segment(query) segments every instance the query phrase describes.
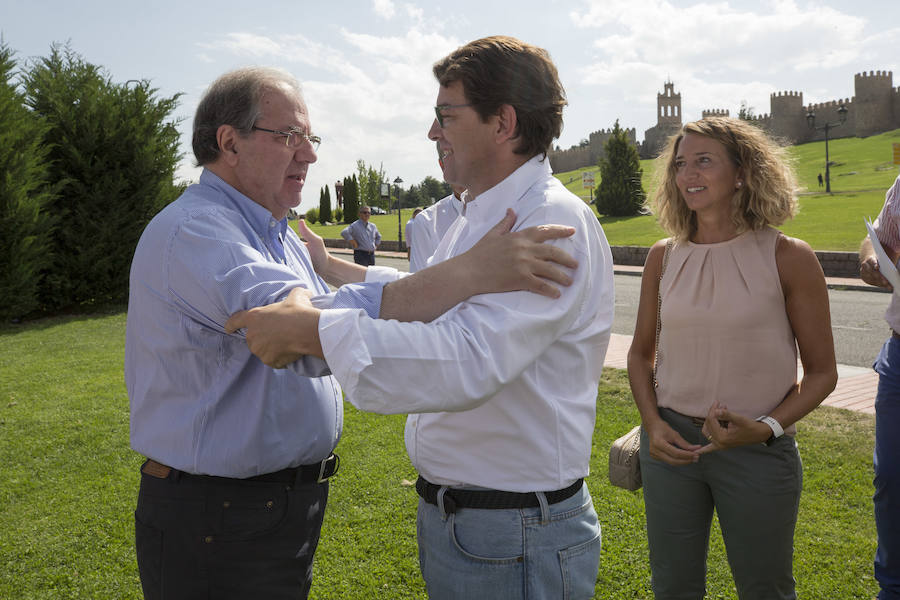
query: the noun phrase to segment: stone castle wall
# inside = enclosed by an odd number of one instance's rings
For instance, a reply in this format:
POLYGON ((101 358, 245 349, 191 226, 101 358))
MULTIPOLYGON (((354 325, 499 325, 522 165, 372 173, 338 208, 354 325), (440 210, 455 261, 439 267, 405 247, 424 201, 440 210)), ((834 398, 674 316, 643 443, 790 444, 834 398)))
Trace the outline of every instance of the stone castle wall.
POLYGON ((759 116, 757 123, 771 135, 793 144, 824 140, 824 130, 809 128, 806 117, 808 112, 814 112, 816 126, 820 127, 826 123, 840 123, 838 109, 842 104, 847 110, 845 123, 829 129, 829 138, 866 137, 900 127, 900 88, 893 87, 891 71, 871 71, 856 74, 854 78, 854 94, 852 98, 837 99, 821 103, 804 105, 801 92, 789 91, 774 93, 770 96, 770 113, 759 116))
MULTIPOLYGON (((603 129, 590 133, 587 146, 574 146, 566 150, 554 150, 548 153, 553 170, 557 173, 565 172, 591 166, 597 166, 600 159, 605 156, 605 145, 612 134, 613 129, 603 129)), ((636 138, 636 130, 633 128, 624 130, 628 140, 633 144, 637 145, 636 138)))
MULTIPOLYGON (((892 71, 871 71, 856 74, 854 78, 854 97, 804 105, 802 91, 782 91, 770 94, 770 112, 756 117, 756 123, 770 134, 788 144, 794 144, 824 140, 825 130, 809 128, 806 113, 814 112, 816 126, 839 122, 838 108, 842 105, 848 108, 844 124, 829 128, 829 138, 866 137, 900 127, 900 87, 893 87, 892 71)), ((663 92, 657 95, 657 124, 645 131, 644 141, 637 145, 634 127, 626 130, 630 140, 638 146, 641 158, 651 158, 659 155, 669 137, 677 132, 682 125, 681 94, 675 92, 673 83, 665 82, 663 92)), ((550 152, 551 164, 556 172, 563 172, 596 165, 604 153, 604 146, 612 130, 600 130, 590 134, 589 145, 550 152)), ((701 118, 712 116, 729 116, 728 109, 703 109, 701 118)))

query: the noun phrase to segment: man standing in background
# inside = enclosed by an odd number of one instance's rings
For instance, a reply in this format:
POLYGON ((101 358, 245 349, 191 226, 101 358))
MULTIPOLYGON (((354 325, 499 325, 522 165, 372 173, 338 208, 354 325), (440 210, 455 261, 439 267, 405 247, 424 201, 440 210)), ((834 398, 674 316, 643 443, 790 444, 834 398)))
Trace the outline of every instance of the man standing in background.
POLYGON ((375 252, 381 241, 381 235, 374 223, 370 223, 371 209, 367 206, 361 206, 358 213, 359 218, 341 231, 341 237, 348 241, 353 251, 355 263, 364 266, 370 266, 375 264, 375 252))

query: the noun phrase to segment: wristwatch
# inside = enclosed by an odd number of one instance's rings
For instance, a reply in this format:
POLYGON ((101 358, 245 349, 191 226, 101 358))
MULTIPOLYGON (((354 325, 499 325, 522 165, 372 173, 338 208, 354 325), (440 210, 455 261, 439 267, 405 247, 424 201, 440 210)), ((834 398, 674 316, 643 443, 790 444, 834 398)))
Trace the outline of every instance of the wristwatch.
POLYGON ((784 431, 780 423, 774 418, 768 415, 764 415, 757 418, 756 421, 763 422, 771 428, 772 434, 764 443, 768 446, 772 445, 776 440, 784 435, 784 431))

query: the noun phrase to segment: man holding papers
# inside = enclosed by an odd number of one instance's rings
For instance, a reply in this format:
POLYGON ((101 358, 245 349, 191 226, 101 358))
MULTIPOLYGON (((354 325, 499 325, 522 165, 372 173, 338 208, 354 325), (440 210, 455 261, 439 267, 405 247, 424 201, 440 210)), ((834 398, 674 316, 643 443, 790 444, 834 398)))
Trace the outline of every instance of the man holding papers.
POLYGON ((873 497, 878 538, 878 546, 875 557, 874 574, 880 585, 879 600, 900 600, 900 295, 900 287, 890 282, 900 282, 895 264, 900 254, 900 176, 887 192, 884 205, 877 219, 869 229, 869 236, 863 240, 860 250, 860 276, 865 282, 876 286, 892 288, 893 294, 885 318, 892 330, 892 335, 885 343, 873 366, 880 377, 875 404, 876 416, 875 448, 874 453, 875 493, 873 497))

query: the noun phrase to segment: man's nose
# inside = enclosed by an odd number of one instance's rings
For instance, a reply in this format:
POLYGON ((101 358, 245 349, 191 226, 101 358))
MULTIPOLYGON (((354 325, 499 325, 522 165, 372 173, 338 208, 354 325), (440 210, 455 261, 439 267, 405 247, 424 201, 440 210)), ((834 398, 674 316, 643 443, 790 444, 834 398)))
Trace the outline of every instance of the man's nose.
POLYGON ((318 157, 316 151, 311 143, 307 142, 299 147, 295 150, 294 160, 298 162, 315 163, 318 157))
POLYGON ((442 133, 442 129, 438 123, 437 119, 435 118, 428 132, 428 138, 433 141, 437 141, 441 137, 442 133))

